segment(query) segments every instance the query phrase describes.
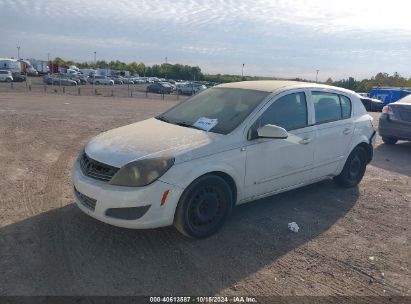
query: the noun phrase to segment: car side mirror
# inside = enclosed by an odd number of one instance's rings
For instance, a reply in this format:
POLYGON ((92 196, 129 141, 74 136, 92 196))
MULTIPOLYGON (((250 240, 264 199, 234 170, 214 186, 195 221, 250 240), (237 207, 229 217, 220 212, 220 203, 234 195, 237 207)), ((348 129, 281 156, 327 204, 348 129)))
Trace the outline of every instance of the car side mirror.
POLYGON ((257 130, 257 134, 259 138, 269 138, 280 139, 284 139, 288 138, 288 133, 284 128, 274 125, 268 124, 261 127, 257 130))

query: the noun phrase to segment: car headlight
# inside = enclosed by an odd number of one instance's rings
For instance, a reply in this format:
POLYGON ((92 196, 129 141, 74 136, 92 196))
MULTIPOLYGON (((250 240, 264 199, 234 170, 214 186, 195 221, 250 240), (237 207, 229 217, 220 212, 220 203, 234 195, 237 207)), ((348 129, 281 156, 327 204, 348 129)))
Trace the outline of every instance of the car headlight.
POLYGON ((122 167, 113 177, 110 181, 109 184, 113 185, 135 187, 145 186, 152 183, 162 176, 174 163, 175 159, 173 157, 169 158, 165 157, 160 157, 158 158, 145 159, 132 162, 122 167))

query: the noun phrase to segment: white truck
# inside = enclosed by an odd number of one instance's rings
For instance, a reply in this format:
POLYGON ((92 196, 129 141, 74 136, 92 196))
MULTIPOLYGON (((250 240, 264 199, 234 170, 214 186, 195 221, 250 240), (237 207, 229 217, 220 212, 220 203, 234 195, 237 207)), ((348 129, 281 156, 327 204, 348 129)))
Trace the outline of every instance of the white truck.
POLYGON ((37 76, 38 74, 37 70, 35 69, 29 60, 19 59, 18 61, 22 64, 23 70, 23 72, 30 76, 37 76))
POLYGON ((0 70, 3 70, 10 71, 12 75, 12 80, 15 82, 21 82, 26 80, 25 73, 25 66, 19 61, 15 59, 4 58, 0 58, 0 70))
POLYGON ((43 60, 39 60, 32 58, 29 60, 33 67, 38 73, 40 75, 44 75, 49 73, 50 71, 48 64, 48 61, 43 60))
POLYGON ((16 60, 17 59, 0 58, 0 69, 3 70, 8 70, 12 72, 13 73, 20 73, 24 72, 23 67, 23 66, 20 61, 16 60))

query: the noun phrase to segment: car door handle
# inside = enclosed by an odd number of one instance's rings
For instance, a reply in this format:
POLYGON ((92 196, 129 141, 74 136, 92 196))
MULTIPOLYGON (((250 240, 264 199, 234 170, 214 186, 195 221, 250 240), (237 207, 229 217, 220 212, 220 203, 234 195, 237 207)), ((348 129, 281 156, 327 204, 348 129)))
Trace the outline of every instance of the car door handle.
POLYGON ((346 128, 345 130, 344 128, 343 134, 347 135, 351 133, 352 129, 351 131, 351 128, 346 128))
POLYGON ((312 140, 311 138, 305 138, 301 140, 300 139, 299 143, 305 145, 309 144, 312 140))

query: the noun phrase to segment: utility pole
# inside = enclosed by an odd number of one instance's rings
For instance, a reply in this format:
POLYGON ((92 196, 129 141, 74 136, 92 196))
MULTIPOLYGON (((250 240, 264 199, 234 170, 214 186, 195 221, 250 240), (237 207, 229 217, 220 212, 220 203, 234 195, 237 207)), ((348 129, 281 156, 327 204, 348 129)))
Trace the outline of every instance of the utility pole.
POLYGON ((244 68, 245 64, 243 62, 242 67, 242 77, 244 77, 244 68))
POLYGON ((94 51, 94 65, 96 65, 96 51, 94 51))
POLYGON ((17 59, 20 59, 20 46, 15 47, 17 48, 18 54, 17 59))
POLYGON ((319 71, 317 68, 316 73, 316 82, 318 82, 318 75, 319 71))

